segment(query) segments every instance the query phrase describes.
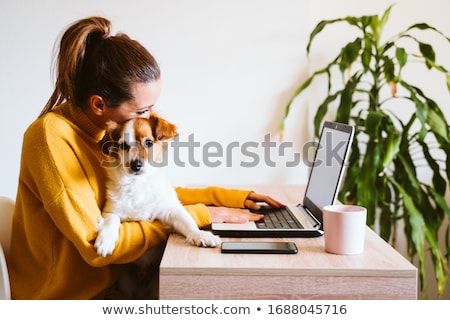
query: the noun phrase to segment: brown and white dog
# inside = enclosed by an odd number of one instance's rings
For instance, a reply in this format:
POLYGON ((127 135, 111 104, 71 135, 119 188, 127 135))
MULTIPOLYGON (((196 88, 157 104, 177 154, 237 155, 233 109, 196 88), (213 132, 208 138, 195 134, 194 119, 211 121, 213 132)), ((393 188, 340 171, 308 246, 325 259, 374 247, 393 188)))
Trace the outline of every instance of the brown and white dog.
POLYGON ((98 233, 95 243, 95 247, 99 255, 105 256, 112 254, 119 236, 120 222, 125 221, 149 221, 158 220, 172 228, 176 232, 185 236, 189 244, 197 246, 214 247, 220 244, 220 238, 207 231, 200 230, 193 219, 180 202, 175 191, 166 178, 161 165, 166 142, 178 135, 175 125, 152 113, 149 119, 139 118, 130 120, 123 124, 109 122, 105 135, 100 143, 103 153, 109 156, 110 161, 104 163, 107 173, 107 198, 97 228, 98 233))

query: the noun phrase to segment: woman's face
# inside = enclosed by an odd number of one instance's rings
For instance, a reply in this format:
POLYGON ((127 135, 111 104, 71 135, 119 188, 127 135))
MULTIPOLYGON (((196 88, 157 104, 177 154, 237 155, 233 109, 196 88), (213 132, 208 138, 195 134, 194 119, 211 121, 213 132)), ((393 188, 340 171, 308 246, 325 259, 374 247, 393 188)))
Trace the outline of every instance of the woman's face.
POLYGON ((113 108, 105 107, 103 118, 105 124, 108 120, 112 120, 118 123, 122 123, 133 118, 149 118, 150 114, 159 98, 161 91, 161 79, 160 79, 146 83, 136 83, 133 89, 134 99, 129 101, 124 102, 118 107, 113 108))

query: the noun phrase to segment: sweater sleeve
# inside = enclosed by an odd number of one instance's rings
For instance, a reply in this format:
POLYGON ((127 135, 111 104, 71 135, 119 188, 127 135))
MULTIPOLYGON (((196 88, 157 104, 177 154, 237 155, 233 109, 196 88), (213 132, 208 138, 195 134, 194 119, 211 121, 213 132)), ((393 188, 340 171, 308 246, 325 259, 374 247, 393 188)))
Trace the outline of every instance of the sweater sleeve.
POLYGON ((211 223, 210 215, 209 211, 205 205, 200 203, 196 204, 188 205, 185 205, 185 209, 188 211, 195 221, 199 227, 199 228, 203 228, 209 226, 211 223))
POLYGON ((178 196, 180 200, 184 205, 196 204, 200 203, 209 206, 221 206, 239 208, 244 208, 244 204, 251 190, 247 190, 231 189, 216 187, 196 188, 189 188, 177 187, 176 189, 178 196))

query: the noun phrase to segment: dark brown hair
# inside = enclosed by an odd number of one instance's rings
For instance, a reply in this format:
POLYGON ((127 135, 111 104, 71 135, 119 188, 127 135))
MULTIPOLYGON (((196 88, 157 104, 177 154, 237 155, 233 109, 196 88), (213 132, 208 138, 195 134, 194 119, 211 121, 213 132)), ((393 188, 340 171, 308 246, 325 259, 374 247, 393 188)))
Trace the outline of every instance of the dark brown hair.
POLYGON ((124 34, 110 35, 111 27, 110 21, 101 17, 92 17, 79 20, 70 25, 61 37, 56 63, 56 80, 55 89, 40 115, 47 113, 55 106, 68 101, 79 107, 84 107, 91 95, 100 95, 109 107, 116 107, 125 101, 133 100, 132 85, 136 83, 144 83, 160 79, 160 69, 155 59, 141 44, 124 34))

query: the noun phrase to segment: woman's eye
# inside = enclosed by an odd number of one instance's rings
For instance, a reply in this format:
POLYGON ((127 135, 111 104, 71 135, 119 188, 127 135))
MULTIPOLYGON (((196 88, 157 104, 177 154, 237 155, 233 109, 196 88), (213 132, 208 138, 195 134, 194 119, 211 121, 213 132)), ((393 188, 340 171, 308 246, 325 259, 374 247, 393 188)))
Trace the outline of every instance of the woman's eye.
POLYGON ((148 110, 150 109, 144 109, 146 110, 138 111, 137 110, 136 115, 140 116, 145 114, 150 111, 148 110))
POLYGON ((154 142, 152 140, 148 139, 146 141, 145 139, 145 143, 144 141, 145 146, 149 148, 153 146, 154 142))

